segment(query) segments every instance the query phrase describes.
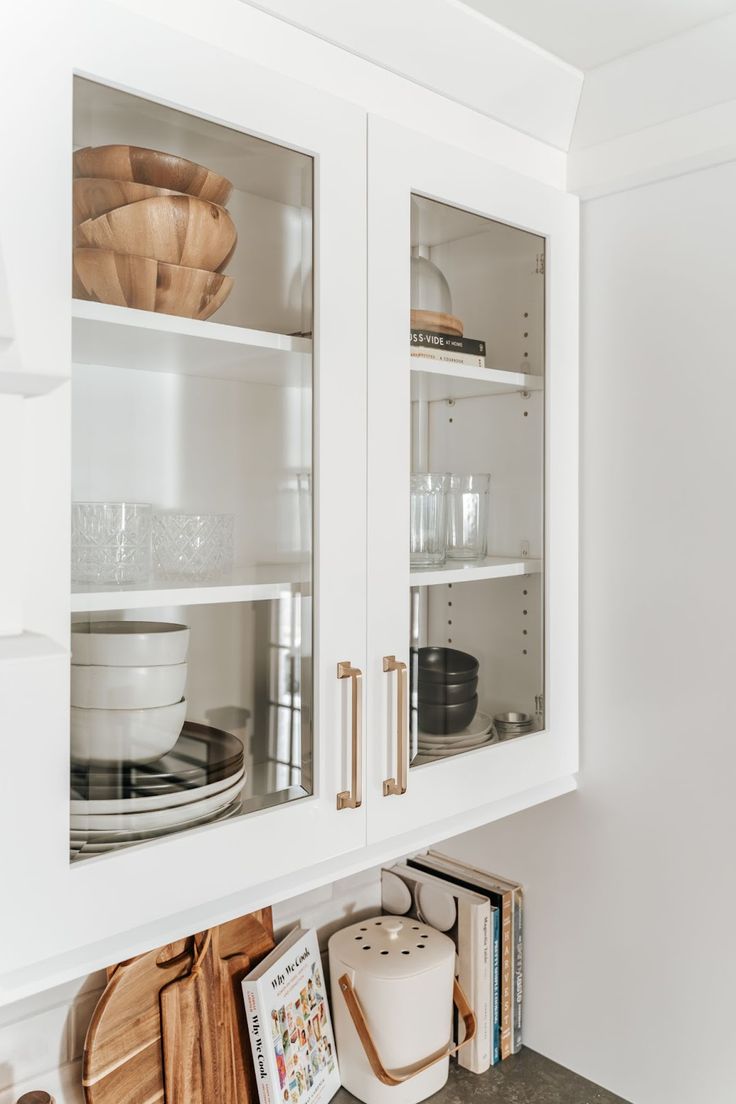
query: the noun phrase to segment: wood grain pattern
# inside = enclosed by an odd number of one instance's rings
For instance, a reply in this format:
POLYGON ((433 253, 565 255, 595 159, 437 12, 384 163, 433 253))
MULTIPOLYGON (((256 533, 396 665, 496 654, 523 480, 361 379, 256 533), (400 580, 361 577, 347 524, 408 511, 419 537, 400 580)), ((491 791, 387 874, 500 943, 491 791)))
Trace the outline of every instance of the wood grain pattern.
POLYGON ((222 983, 229 997, 228 1007, 229 1017, 228 1032, 231 1040, 232 1060, 232 1104, 254 1104, 258 1099, 258 1092, 253 1068, 245 1007, 240 983, 257 961, 242 953, 222 960, 223 974, 222 983))
POLYGON ((212 940, 200 983, 183 990, 170 1005, 162 990, 174 991, 174 983, 188 978, 194 959, 195 944, 201 949, 205 933, 152 951, 108 969, 109 983, 94 1013, 85 1044, 83 1063, 83 1081, 86 1104, 171 1104, 171 1099, 193 1104, 201 1098, 209 1104, 255 1104, 258 1098, 240 983, 244 975, 274 947, 271 909, 267 909, 236 919, 213 930, 212 940), (168 1082, 164 1074, 165 1053, 169 1064, 168 1082), (161 1008, 165 1006, 166 1027, 162 1029, 161 1008), (168 1033, 165 1047, 162 1030, 168 1033))
POLYGON ((75 226, 84 221, 96 218, 119 207, 150 198, 181 194, 171 190, 134 182, 96 178, 79 177, 73 180, 73 221, 75 226))
POLYGON ((243 976, 274 946, 270 909, 212 930, 205 952, 205 932, 193 937, 200 957, 189 976, 171 983, 160 993, 164 1077, 166 1104, 208 1104, 212 1099, 221 1104, 253 1104, 257 1099, 241 985, 243 976))
POLYGON ((143 257, 118 253, 111 250, 87 248, 75 248, 73 262, 73 294, 76 298, 204 320, 212 316, 228 298, 234 283, 232 277, 199 269, 167 264, 143 257))
POLYGON ((232 183, 224 177, 201 165, 169 153, 134 146, 120 145, 109 145, 96 147, 86 147, 75 152, 73 160, 75 177, 92 177, 135 182, 173 190, 206 199, 219 204, 226 204, 232 190, 232 183))
POLYGON ((410 314, 411 328, 428 330, 432 332, 446 333, 462 337, 464 330, 464 323, 458 318, 447 313, 419 310, 411 310, 410 314))
POLYGON ((133 202, 81 223, 75 228, 75 246, 86 246, 145 257, 171 264, 215 271, 225 264, 237 241, 237 231, 231 218, 223 207, 195 197, 184 195, 165 195, 133 202))
POLYGON ((165 1098, 167 1104, 208 1104, 212 1101, 227 1103, 223 1088, 227 1082, 227 1072, 224 1065, 230 1055, 229 1040, 226 1035, 225 995, 220 984, 219 939, 212 939, 213 933, 201 933, 194 937, 196 964, 188 975, 167 985, 160 993, 160 1000, 165 1098))
POLYGON ((164 1086, 161 1059, 161 1029, 158 991, 170 982, 189 972, 192 960, 185 941, 162 948, 158 948, 117 967, 94 1012, 86 1038, 83 1058, 82 1077, 86 1104, 153 1104, 164 1099, 164 1086))

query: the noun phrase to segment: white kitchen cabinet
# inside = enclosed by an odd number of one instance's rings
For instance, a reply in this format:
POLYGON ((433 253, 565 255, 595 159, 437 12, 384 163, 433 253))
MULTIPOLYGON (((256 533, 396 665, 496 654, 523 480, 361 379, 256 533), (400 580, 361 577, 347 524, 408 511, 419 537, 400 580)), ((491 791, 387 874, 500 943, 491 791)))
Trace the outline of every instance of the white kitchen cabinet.
POLYGON ((78 0, 72 49, 57 58, 41 106, 34 98, 35 158, 49 139, 43 177, 12 193, 16 208, 28 214, 43 200, 44 217, 22 260, 17 227, 5 227, 7 282, 17 324, 21 398, 2 404, 23 454, 9 504, 10 562, 21 575, 0 623, 0 726, 6 738, 0 823, 5 852, 0 991, 20 992, 188 931, 509 812, 571 789, 577 765, 577 210, 574 200, 494 165, 491 149, 475 157, 367 115, 362 110, 117 7, 78 0), (166 620, 191 626, 187 719, 238 733, 245 743, 248 779, 239 815, 111 853, 82 854, 70 844, 69 623, 101 620, 166 620), (240 237, 229 267, 235 287, 223 308, 206 322, 72 298, 71 151, 113 142, 166 150, 214 168, 235 183, 229 207, 240 237), (152 576, 130 586, 70 583, 70 501, 148 501, 158 508, 235 515, 235 566, 225 577, 191 581, 152 576), (397 716, 397 678, 419 643, 450 644, 480 656, 479 709, 537 711, 534 733, 434 763, 416 758, 409 695, 397 716), (493 511, 489 552, 482 562, 409 570, 409 471, 491 471, 493 511), (415 364, 408 352, 410 245, 424 245, 447 275, 469 328, 494 351, 483 368, 415 364), (27 256, 39 254, 51 226, 52 257, 37 288, 27 256), (37 327, 28 322, 31 289, 37 327))
MULTIPOLYGON (((46 596, 37 620, 34 602, 24 603, 22 634, 3 640, 1 727, 7 735, 1 820, 4 851, 3 974, 178 914, 364 845, 366 805, 337 809, 336 794, 350 789, 354 751, 350 697, 361 693, 360 680, 338 679, 338 662, 365 670, 365 174, 366 120, 363 112, 112 6, 80 5, 69 69, 48 95, 37 146, 63 135, 64 156, 45 162, 44 188, 64 239, 63 262, 54 264, 34 302, 40 330, 47 312, 53 323, 43 339, 72 380, 24 402, 44 411, 49 435, 33 434, 34 464, 56 469, 52 504, 33 542, 34 567, 46 596), (83 862, 70 846, 69 622, 102 619, 182 621, 192 628, 186 693, 189 719, 236 731, 245 740, 248 777, 240 816, 83 862), (218 170, 235 184, 228 207, 240 235, 229 269, 236 280, 229 301, 210 322, 70 298, 72 149, 113 142, 166 150, 218 170), (69 585, 70 500, 150 502, 160 509, 234 514, 235 551, 233 571, 213 581, 153 580, 135 586, 69 585)), ((7 281, 17 294, 31 275, 14 265, 10 254, 7 281)), ((31 493, 23 507, 29 515, 45 505, 31 493)), ((5 539, 22 540, 22 514, 5 539)))
POLYGON ((368 675, 370 732, 368 837, 371 843, 399 836, 433 821, 471 815, 515 794, 522 805, 538 802, 542 789, 569 786, 577 769, 577 200, 495 166, 491 157, 474 156, 372 116, 369 121, 368 675), (433 566, 410 566, 409 473, 491 473, 487 557, 473 561, 450 559, 433 566), (425 646, 454 648, 479 660, 477 730, 499 712, 520 711, 532 717, 533 731, 504 742, 492 740, 470 751, 444 756, 452 741, 423 735, 422 687, 417 685, 418 657, 425 646), (486 342, 485 367, 410 357, 407 332, 410 315, 410 247, 440 269, 451 292, 451 315, 464 323, 464 336, 486 342), (408 683, 399 714, 398 678, 408 683), (387 656, 407 666, 396 672, 387 656))

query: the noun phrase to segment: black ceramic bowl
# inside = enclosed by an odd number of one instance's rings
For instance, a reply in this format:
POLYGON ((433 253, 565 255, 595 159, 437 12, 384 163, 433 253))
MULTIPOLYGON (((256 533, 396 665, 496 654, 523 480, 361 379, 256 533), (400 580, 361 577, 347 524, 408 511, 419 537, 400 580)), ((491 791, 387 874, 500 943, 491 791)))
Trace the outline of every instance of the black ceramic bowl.
POLYGON ((426 703, 419 701, 418 706, 418 722, 420 730, 433 735, 450 735, 459 732, 470 724, 476 714, 478 705, 478 699, 477 694, 467 701, 448 705, 441 705, 426 703))
POLYGON ((441 683, 428 682, 423 680, 420 673, 417 690, 418 701, 422 703, 443 705, 456 704, 467 701, 476 694, 478 682, 477 676, 465 682, 441 683))
POLYGON ((418 674, 419 682, 446 683, 468 682, 478 675, 479 662, 475 657, 452 648, 438 647, 425 647, 418 649, 418 674))

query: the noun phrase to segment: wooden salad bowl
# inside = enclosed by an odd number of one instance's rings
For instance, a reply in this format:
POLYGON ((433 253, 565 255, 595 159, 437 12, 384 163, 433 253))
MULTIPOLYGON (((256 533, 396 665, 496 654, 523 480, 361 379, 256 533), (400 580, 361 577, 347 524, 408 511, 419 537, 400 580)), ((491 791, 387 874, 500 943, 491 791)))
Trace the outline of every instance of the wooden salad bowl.
POLYGON ((73 220, 75 226, 87 220, 94 219, 120 207, 146 199, 169 195, 182 194, 168 189, 145 184, 101 178, 80 177, 73 180, 73 220))
POLYGON ((73 294, 76 298, 203 320, 212 316, 223 304, 232 290, 233 281, 231 277, 212 271, 160 262, 148 257, 94 248, 75 248, 73 263, 73 294))
POLYGON ((129 145, 109 145, 96 147, 85 147, 75 152, 73 159, 75 177, 89 177, 134 182, 172 190, 199 197, 221 205, 226 203, 232 190, 232 183, 224 177, 201 165, 183 158, 164 152, 129 145))
POLYGON ((80 223, 75 229, 75 244, 151 258, 165 263, 215 271, 226 263, 237 241, 237 233, 234 223, 225 209, 211 202, 187 195, 167 195, 140 200, 80 223))

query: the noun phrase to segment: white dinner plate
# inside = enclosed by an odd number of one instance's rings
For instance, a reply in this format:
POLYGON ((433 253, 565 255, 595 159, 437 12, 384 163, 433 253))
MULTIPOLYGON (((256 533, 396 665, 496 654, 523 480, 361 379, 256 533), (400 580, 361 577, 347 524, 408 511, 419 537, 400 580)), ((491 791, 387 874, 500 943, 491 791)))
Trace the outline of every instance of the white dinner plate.
POLYGON ((475 737, 456 740, 451 738, 447 738, 430 743, 420 739, 418 742, 418 747, 428 751, 439 750, 448 750, 476 746, 487 741, 488 737, 494 733, 490 732, 475 737))
MULTIPOLYGON (((70 832, 70 847, 80 847, 90 843, 116 843, 139 842, 180 831, 184 828, 193 826, 219 818, 230 805, 226 805, 212 812, 205 813, 184 825, 172 825, 135 831, 120 829, 105 830, 72 828, 70 832)), ((239 792, 233 800, 240 801, 241 796, 239 792)))
POLYGON ((243 779, 228 788, 207 798, 181 806, 144 812, 104 814, 72 814, 70 818, 72 833, 77 829, 88 835, 94 831, 123 831, 132 833, 187 824, 209 813, 218 811, 234 799, 243 787, 243 779))
POLYGON ((434 734, 426 733, 420 729, 418 733, 418 742, 427 744, 456 742, 461 740, 485 736, 492 729, 492 717, 479 711, 467 727, 454 734, 434 734))
POLYGON ((495 742, 494 734, 490 734, 480 743, 472 746, 456 747, 441 750, 435 749, 431 751, 424 751, 420 750, 415 763, 420 759, 424 761, 433 761, 476 750, 489 746, 495 742))
MULTIPOLYGON (((174 827, 167 830, 147 835, 140 835, 134 839, 115 841, 94 842, 90 841, 82 843, 74 842, 70 844, 70 858, 95 854, 102 854, 127 848, 159 838, 176 834, 183 829, 174 827)), ((188 829, 226 820, 238 815, 242 809, 242 801, 238 799, 223 809, 184 826, 188 829)))
POLYGON ((183 788, 179 791, 165 793, 159 796, 148 796, 108 799, 71 799, 70 810, 73 815, 103 815, 149 811, 176 807, 198 801, 222 792, 232 786, 244 777, 245 771, 242 767, 232 775, 202 787, 183 788))

